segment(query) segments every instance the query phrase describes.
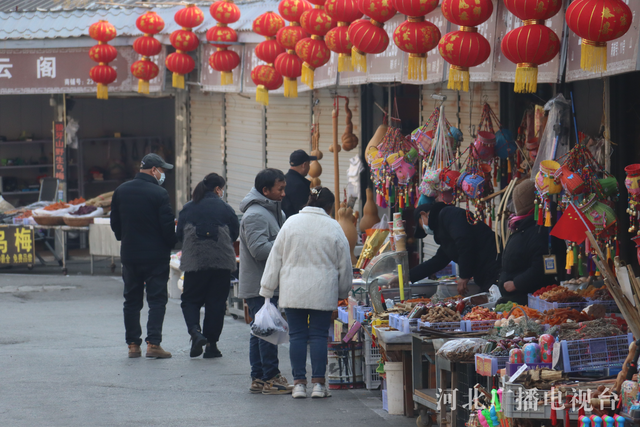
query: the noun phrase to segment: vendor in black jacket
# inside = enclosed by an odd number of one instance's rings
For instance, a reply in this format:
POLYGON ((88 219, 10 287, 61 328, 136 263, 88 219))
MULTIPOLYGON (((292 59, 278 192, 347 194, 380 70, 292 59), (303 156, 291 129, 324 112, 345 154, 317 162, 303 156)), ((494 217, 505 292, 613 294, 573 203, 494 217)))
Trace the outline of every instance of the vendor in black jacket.
POLYGON ((121 261, 123 266, 124 294, 124 316, 126 335, 126 341, 129 346, 129 357, 141 357, 141 339, 140 312, 143 306, 143 297, 146 289, 149 310, 147 328, 147 357, 160 358, 171 358, 171 353, 165 351, 159 346, 162 339, 162 328, 168 296, 167 287, 169 276, 170 253, 176 242, 175 220, 168 193, 161 185, 166 177, 163 171, 174 168, 156 154, 148 154, 142 159, 140 171, 134 179, 119 186, 113 193, 110 218, 111 226, 117 240, 121 242, 121 261))
POLYGON ((317 160, 317 156, 310 156, 303 150, 296 150, 290 156, 290 170, 285 174, 286 184, 286 194, 282 201, 282 208, 287 218, 298 213, 307 204, 310 194, 311 182, 306 178, 310 169, 310 161, 317 160))
POLYGON ((465 295, 468 291, 468 283, 472 277, 482 291, 487 291, 490 286, 495 283, 499 275, 500 263, 496 250, 494 234, 490 227, 481 222, 474 225, 470 224, 467 219, 467 212, 460 208, 440 203, 419 205, 414 214, 417 223, 415 237, 422 238, 429 234, 433 235, 436 243, 440 245, 434 257, 410 270, 410 279, 412 283, 432 275, 443 269, 452 261, 458 263, 458 294, 465 295))
POLYGON ((525 306, 528 302, 527 295, 543 287, 558 283, 558 279, 563 275, 566 258, 566 245, 563 241, 554 237, 549 240, 549 228, 538 226, 535 221, 533 213, 535 194, 535 184, 527 179, 514 188, 513 203, 516 214, 509 220, 509 226, 511 233, 502 257, 502 268, 500 276, 499 285, 502 296, 501 302, 512 301, 525 306), (543 257, 550 254, 555 255, 557 274, 545 274, 544 262, 543 257))

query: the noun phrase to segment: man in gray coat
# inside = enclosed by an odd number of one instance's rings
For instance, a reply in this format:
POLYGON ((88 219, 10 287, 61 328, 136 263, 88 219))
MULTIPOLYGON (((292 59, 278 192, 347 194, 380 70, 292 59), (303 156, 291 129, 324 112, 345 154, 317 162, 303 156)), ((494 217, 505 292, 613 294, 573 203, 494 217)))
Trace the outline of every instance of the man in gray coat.
MULTIPOLYGON (((240 236, 239 297, 245 299, 252 319, 265 303, 265 299, 260 296, 260 283, 271 249, 279 231, 285 220, 280 203, 285 195, 286 180, 282 171, 275 169, 265 169, 256 176, 253 188, 240 204, 240 209, 243 215, 240 225, 240 236)), ((293 388, 280 373, 277 346, 252 335, 250 341, 251 384, 250 389, 251 393, 274 394, 290 394, 293 388)), ((278 297, 274 296, 270 302, 277 306, 278 297)))

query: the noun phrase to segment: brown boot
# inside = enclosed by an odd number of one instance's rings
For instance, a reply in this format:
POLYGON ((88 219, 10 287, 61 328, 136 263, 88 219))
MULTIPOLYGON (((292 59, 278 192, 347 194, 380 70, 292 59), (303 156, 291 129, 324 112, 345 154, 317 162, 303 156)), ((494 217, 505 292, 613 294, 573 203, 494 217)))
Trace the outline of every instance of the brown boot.
POLYGON ((162 358, 170 358, 172 357, 171 353, 164 350, 162 348, 160 345, 150 344, 152 343, 147 342, 147 348, 146 357, 149 358, 155 358, 153 359, 162 358))
POLYGON ((128 347, 128 357, 131 358, 137 358, 141 357, 141 349, 139 345, 135 344, 129 344, 128 347))

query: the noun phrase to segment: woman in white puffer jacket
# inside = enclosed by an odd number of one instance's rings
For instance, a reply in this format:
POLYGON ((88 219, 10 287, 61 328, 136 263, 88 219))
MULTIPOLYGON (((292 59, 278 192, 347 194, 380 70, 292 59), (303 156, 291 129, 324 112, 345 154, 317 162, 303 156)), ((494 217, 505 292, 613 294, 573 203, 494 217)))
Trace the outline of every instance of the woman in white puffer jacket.
POLYGON ((279 306, 284 308, 289 325, 290 343, 290 357, 294 380, 293 398, 306 398, 306 375, 307 343, 309 343, 312 368, 313 397, 330 397, 325 381, 327 357, 328 331, 331 325, 332 312, 337 308, 338 300, 346 298, 351 289, 353 273, 348 242, 339 224, 329 216, 336 199, 329 189, 322 187, 312 189, 308 204, 297 214, 289 218, 279 232, 266 264, 262 278, 260 295, 269 299, 279 287, 279 306))

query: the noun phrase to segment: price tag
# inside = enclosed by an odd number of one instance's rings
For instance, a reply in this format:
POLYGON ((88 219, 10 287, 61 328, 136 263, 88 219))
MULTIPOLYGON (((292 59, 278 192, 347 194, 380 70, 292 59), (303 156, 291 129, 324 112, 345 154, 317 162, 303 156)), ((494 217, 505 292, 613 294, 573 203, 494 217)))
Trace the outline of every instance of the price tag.
POLYGON ((523 364, 510 378, 508 382, 511 383, 513 383, 524 371, 528 369, 528 368, 527 364, 523 364))

